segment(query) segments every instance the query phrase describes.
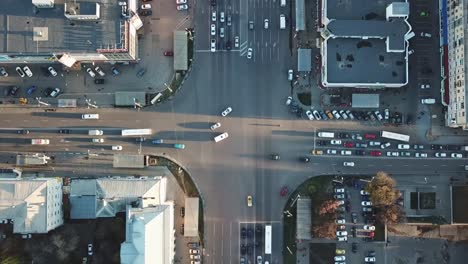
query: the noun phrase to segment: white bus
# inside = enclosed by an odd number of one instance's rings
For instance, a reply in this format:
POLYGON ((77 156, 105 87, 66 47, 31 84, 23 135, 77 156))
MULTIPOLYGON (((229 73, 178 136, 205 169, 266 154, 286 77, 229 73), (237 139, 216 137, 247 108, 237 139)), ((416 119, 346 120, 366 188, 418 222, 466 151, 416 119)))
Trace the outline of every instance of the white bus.
POLYGON ((381 137, 384 138, 396 140, 400 141, 409 142, 410 138, 410 136, 408 135, 391 132, 386 131, 382 131, 381 133, 381 137))
POLYGON ((265 254, 271 254, 271 238, 272 226, 270 225, 266 225, 265 228, 265 254))
POLYGON ((134 136, 151 135, 152 133, 152 129, 123 129, 121 133, 122 136, 134 136))

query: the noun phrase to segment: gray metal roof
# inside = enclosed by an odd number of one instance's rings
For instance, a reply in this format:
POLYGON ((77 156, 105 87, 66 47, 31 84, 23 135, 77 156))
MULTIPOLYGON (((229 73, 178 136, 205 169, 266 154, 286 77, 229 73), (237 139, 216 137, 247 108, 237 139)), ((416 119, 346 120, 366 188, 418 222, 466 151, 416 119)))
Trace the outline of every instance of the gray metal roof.
POLYGON ((307 29, 306 28, 305 8, 305 1, 303 0, 296 0, 295 3, 295 13, 296 15, 295 20, 296 24, 295 27, 296 31, 303 30, 307 29))
POLYGON ((312 65, 312 57, 311 59, 312 54, 311 49, 298 49, 298 63, 297 67, 299 72, 307 72, 311 71, 312 65))
POLYGON ((199 198, 186 198, 185 201, 185 207, 184 228, 184 236, 187 237, 198 237, 199 229, 198 230, 199 216, 199 198))
POLYGON ((146 102, 145 97, 145 92, 140 92, 131 91, 127 92, 116 92, 115 95, 115 106, 126 107, 134 107, 135 105, 135 100, 136 98, 137 102, 143 106, 145 106, 146 102))
POLYGON ((355 108, 379 108, 379 94, 352 94, 352 107, 355 108))
POLYGON ((404 36, 408 30, 407 25, 402 19, 395 19, 390 21, 378 21, 356 20, 333 20, 327 25, 327 29, 334 35, 341 37, 346 37, 361 38, 365 37, 378 38, 387 38, 388 36, 390 50, 405 50, 405 43, 404 36))
POLYGON ((116 168, 143 168, 145 167, 144 163, 145 157, 144 155, 124 154, 114 154, 113 157, 113 167, 116 168))
POLYGON ((311 220, 312 215, 311 200, 307 198, 299 198, 296 205, 297 207, 297 215, 296 224, 297 228, 296 233, 296 238, 300 240, 310 240, 311 238, 311 220))
POLYGON ((70 196, 70 201, 71 207, 70 218, 73 219, 96 219, 96 215, 97 203, 96 196, 92 195, 93 196, 70 196))
POLYGON ((326 82, 333 83, 367 83, 371 84, 380 83, 404 83, 406 79, 406 53, 386 52, 386 45, 385 40, 377 39, 366 39, 340 38, 338 39, 327 39, 326 70, 326 82))
POLYGON ((394 2, 396 3, 392 3, 392 13, 393 15, 402 16, 409 16, 409 3, 407 2, 394 2))
POLYGON ((188 37, 186 32, 184 31, 175 31, 174 34, 174 70, 187 70, 188 68, 188 37))

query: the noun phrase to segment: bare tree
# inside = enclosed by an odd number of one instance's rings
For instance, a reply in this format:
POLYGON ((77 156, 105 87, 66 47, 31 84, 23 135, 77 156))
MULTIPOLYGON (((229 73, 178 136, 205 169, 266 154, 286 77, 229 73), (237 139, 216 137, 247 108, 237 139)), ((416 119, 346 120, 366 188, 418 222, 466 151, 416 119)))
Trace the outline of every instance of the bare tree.
POLYGON ((381 171, 376 174, 373 180, 368 183, 366 190, 370 193, 370 197, 372 202, 375 206, 388 206, 394 204, 397 199, 398 199, 400 195, 399 191, 395 189, 396 183, 394 179, 390 177, 387 173, 381 171))

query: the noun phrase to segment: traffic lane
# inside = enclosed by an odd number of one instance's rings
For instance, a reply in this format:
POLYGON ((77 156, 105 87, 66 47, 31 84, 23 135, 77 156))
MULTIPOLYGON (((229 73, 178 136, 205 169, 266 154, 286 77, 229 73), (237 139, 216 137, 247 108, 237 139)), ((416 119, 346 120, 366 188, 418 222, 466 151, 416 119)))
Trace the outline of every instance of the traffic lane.
POLYGON ((336 173, 345 174, 355 174, 368 173, 369 175, 373 175, 378 171, 382 170, 392 174, 408 175, 430 173, 434 174, 460 172, 465 171, 464 167, 467 162, 466 158, 461 159, 447 158, 401 158, 395 157, 391 158, 387 157, 382 157, 350 156, 313 156, 310 162, 311 166, 315 166, 320 167, 324 165, 328 165, 328 168, 332 167, 336 173), (352 160, 356 165, 353 167, 347 167, 343 166, 343 162, 352 160))

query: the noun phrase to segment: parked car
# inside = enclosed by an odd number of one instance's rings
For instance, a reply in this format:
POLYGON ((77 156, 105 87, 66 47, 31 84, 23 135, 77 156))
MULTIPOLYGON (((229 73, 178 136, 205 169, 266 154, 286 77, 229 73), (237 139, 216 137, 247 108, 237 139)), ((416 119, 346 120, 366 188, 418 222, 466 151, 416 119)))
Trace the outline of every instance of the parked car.
POLYGON ((460 153, 452 153, 451 156, 453 158, 463 158, 463 155, 460 153))
POLYGON ((252 48, 248 48, 247 53, 247 59, 251 59, 252 58, 253 50, 252 48))
POLYGON ((398 149, 410 149, 410 145, 408 144, 398 144, 398 149))
POLYGON ((185 149, 185 144, 177 143, 172 146, 176 149, 185 149))
POLYGON ((321 120, 322 119, 321 116, 317 110, 315 110, 314 109, 313 114, 316 120, 321 120))
POLYGON ((370 151, 370 155, 373 156, 381 156, 382 155, 381 151, 370 151))
POLYGON ((355 163, 353 162, 345 162, 344 161, 343 166, 348 167, 354 167, 355 165, 355 163))
POLYGON ((8 77, 9 74, 8 73, 4 67, 0 67, 0 75, 4 77, 8 77))
POLYGON ((375 230, 375 226, 371 225, 364 225, 363 228, 365 230, 373 230, 371 231, 375 230))
POLYGON ((103 70, 99 67, 97 65, 94 70, 102 77, 104 77, 106 75, 103 70))
POLYGON ((443 153, 437 152, 436 154, 435 152, 435 157, 443 158, 447 157, 447 153, 443 153))
POLYGON ((343 188, 335 188, 334 191, 336 193, 344 193, 345 191, 345 189, 343 188))
POLYGON ((170 57, 174 56, 174 55, 173 51, 167 50, 169 51, 164 51, 163 55, 166 56, 170 56, 170 57))
POLYGON ((20 74, 20 77, 24 78, 26 75, 23 70, 19 67, 16 67, 15 69, 18 74, 19 76, 20 74))
POLYGON ((53 76, 55 76, 53 77, 57 76, 57 72, 55 70, 52 66, 49 66, 48 69, 49 73, 53 76))
POLYGON ((288 96, 288 97, 286 101, 286 105, 290 105, 292 101, 292 96, 288 96))
POLYGON ((93 78, 97 76, 96 75, 91 68, 87 68, 86 72, 93 78))
POLYGON ((415 153, 415 157, 420 158, 427 158, 428 156, 428 154, 426 153, 415 153))
POLYGON ((15 96, 18 92, 19 91, 19 87, 15 86, 12 86, 9 90, 8 94, 11 96, 15 96))
POLYGON ((24 71, 28 77, 32 77, 33 75, 33 74, 29 67, 28 66, 24 66, 23 69, 24 71))
POLYGON ((94 83, 97 84, 104 84, 105 80, 106 79, 94 79, 94 83))
POLYGON ((341 117, 341 116, 338 112, 337 110, 333 110, 332 113, 336 119, 340 119, 341 117))
POLYGON ((362 201, 361 204, 363 206, 372 206, 372 202, 370 201, 362 201))
POLYGON ((332 140, 329 142, 333 145, 341 145, 342 143, 342 141, 340 140, 332 140))
POLYGON ((34 92, 35 91, 37 90, 37 86, 33 85, 34 86, 29 87, 27 91, 28 96, 29 95, 32 95, 34 92))
POLYGON ((347 231, 337 231, 336 234, 336 236, 347 236, 348 235, 347 231))
POLYGON ((392 143, 389 142, 385 143, 381 145, 381 149, 385 149, 391 146, 391 144, 392 143))
POLYGON ((309 120, 314 120, 314 117, 311 111, 309 110, 306 111, 306 116, 307 116, 309 120))
POLYGON ((92 244, 88 244, 87 248, 88 250, 88 255, 91 256, 93 255, 93 245, 92 244))

